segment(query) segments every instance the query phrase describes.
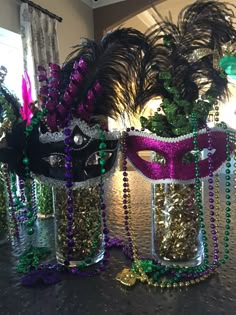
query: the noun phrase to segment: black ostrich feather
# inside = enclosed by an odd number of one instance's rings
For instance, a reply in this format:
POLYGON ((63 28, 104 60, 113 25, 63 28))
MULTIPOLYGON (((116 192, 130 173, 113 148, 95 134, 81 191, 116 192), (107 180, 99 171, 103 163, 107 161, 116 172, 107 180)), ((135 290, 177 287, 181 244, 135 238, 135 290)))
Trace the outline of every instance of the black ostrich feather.
POLYGON ((233 24, 234 13, 232 4, 218 2, 216 1, 206 1, 202 0, 184 8, 180 13, 176 24, 169 18, 157 18, 156 23, 147 33, 148 39, 150 43, 155 51, 155 58, 150 61, 151 67, 157 76, 155 81, 157 94, 163 97, 172 98, 159 78, 159 72, 167 72, 171 73, 173 86, 177 88, 182 98, 191 102, 199 98, 202 93, 210 93, 215 97, 223 99, 228 95, 227 80, 222 74, 222 72, 215 68, 214 59, 216 54, 221 56, 223 45, 230 41, 236 39, 236 31, 233 24), (192 58, 198 49, 204 49, 209 51, 204 56, 192 58))
POLYGON ((146 63, 147 56, 150 56, 152 49, 143 33, 131 28, 119 28, 106 34, 98 43, 92 40, 84 39, 80 45, 76 46, 74 51, 68 57, 63 66, 61 76, 62 82, 61 87, 62 91, 66 88, 73 65, 74 61, 78 60, 82 57, 86 60, 89 69, 77 98, 78 103, 82 101, 88 90, 97 81, 101 84, 102 92, 96 101, 94 115, 97 116, 103 116, 115 118, 123 112, 129 113, 136 110, 138 104, 143 104, 152 97, 154 93, 152 89, 152 85, 148 79, 147 62, 146 63))
MULTIPOLYGON (((125 111, 129 113, 135 110, 134 104, 138 103, 141 104, 150 99, 153 92, 152 85, 147 79, 148 69, 143 71, 148 64, 147 60, 152 52, 152 48, 148 43, 145 35, 140 32, 130 28, 120 28, 106 34, 98 43, 92 40, 84 39, 81 44, 75 47, 73 52, 68 57, 62 67, 60 74, 60 83, 59 90, 63 103, 63 95, 68 89, 73 71, 74 62, 83 58, 87 65, 87 71, 83 74, 84 78, 79 88, 77 95, 73 96, 72 113, 76 114, 74 110, 83 103, 88 93, 97 81, 100 83, 102 93, 97 96, 92 119, 90 123, 100 122, 100 118, 106 117, 110 117, 114 118, 125 111)), ((45 144, 42 150, 39 141, 38 127, 33 129, 27 139, 25 135, 25 120, 15 126, 7 137, 7 147, 0 151, 0 161, 8 162, 10 170, 16 171, 19 175, 24 176, 23 153, 25 149, 30 160, 30 168, 39 173, 44 169, 46 173, 44 160, 40 158, 45 149, 45 144)), ((44 124, 40 123, 41 130, 48 131, 44 124)))

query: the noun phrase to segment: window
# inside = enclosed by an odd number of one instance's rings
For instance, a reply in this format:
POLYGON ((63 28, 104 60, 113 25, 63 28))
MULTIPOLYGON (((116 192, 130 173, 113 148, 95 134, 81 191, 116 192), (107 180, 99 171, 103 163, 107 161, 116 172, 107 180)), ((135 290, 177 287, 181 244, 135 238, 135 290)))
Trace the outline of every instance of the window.
POLYGON ((14 92, 21 102, 22 99, 21 94, 21 86, 23 71, 23 52, 21 38, 20 34, 17 34, 2 28, 0 28, 0 64, 6 67, 8 72, 5 78, 4 84, 6 85, 8 89, 14 92))

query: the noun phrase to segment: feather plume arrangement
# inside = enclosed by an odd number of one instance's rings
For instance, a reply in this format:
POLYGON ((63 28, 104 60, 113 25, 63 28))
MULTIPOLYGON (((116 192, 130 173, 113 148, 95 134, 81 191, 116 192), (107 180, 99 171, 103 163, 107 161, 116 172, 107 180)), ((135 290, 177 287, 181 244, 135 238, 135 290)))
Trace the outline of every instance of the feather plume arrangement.
POLYGON ((176 25, 170 17, 162 18, 157 11, 156 23, 148 30, 147 35, 148 41, 153 50, 152 57, 149 61, 149 69, 151 68, 155 77, 154 83, 156 90, 156 95, 161 97, 164 101, 160 109, 165 113, 156 113, 155 118, 158 123, 155 127, 150 129, 150 124, 146 119, 142 118, 142 125, 160 135, 167 136, 177 136, 191 131, 190 117, 192 111, 196 112, 198 123, 200 125, 205 123, 209 112, 212 108, 215 101, 223 100, 228 96, 227 77, 216 61, 218 61, 223 54, 224 45, 231 41, 236 41, 236 30, 233 23, 234 14, 233 10, 234 6, 230 4, 215 1, 203 0, 199 0, 183 9, 179 14, 176 25))
POLYGON ((102 93, 97 97, 95 105, 94 116, 102 116, 116 118, 123 112, 131 113, 137 109, 136 104, 144 104, 154 96, 154 90, 148 76, 148 72, 145 68, 147 65, 146 59, 152 53, 152 47, 149 45, 145 35, 138 31, 132 28, 119 28, 108 33, 102 38, 100 42, 96 42, 85 38, 80 45, 74 47, 74 51, 69 55, 64 64, 61 71, 61 95, 69 82, 70 74, 72 71, 74 62, 78 60, 82 57, 86 62, 88 67, 87 73, 76 97, 76 103, 82 102, 87 92, 96 81, 100 82, 102 93))
MULTIPOLYGON (((88 39, 84 39, 67 58, 62 67, 54 64, 49 65, 50 74, 48 78, 46 68, 39 67, 39 80, 41 84, 40 97, 42 108, 32 112, 32 120, 29 105, 32 101, 30 93, 30 88, 27 84, 28 78, 23 83, 25 95, 25 105, 21 111, 17 109, 19 118, 23 109, 23 119, 13 127, 7 138, 7 146, 0 151, 0 161, 9 162, 10 169, 15 171, 20 176, 24 176, 23 153, 25 149, 30 160, 30 168, 35 157, 40 158, 43 150, 49 152, 51 148, 50 144, 44 144, 42 151, 39 139, 39 134, 63 130, 65 126, 65 111, 69 112, 73 119, 81 118, 80 109, 86 105, 91 106, 91 100, 95 102, 92 106, 91 116, 87 122, 90 126, 99 123, 108 117, 115 118, 125 111, 130 113, 136 110, 136 103, 140 106, 154 96, 155 92, 153 85, 149 77, 153 74, 147 70, 148 62, 153 50, 149 44, 145 35, 133 28, 119 28, 108 33, 98 42, 88 39), (37 114, 42 114, 43 118, 37 119, 40 123, 28 134, 26 142, 27 124, 30 118, 33 123, 37 114), (101 89, 99 93, 95 90, 96 85, 101 89), (69 99, 69 103, 65 102, 65 94, 69 99), (47 114, 43 117, 43 111, 47 114), (53 122, 49 127, 49 121, 53 122)), ((42 163, 35 166, 43 168, 42 163)))

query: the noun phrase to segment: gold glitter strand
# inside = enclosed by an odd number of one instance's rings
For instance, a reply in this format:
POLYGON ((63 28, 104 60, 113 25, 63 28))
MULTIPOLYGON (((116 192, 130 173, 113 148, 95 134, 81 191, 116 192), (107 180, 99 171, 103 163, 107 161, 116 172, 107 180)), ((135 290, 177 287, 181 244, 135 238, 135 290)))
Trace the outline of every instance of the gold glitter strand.
POLYGON ((198 254, 199 242, 198 238, 200 230, 200 226, 198 218, 198 211, 195 193, 195 189, 193 184, 186 185, 180 184, 155 184, 154 203, 154 238, 155 253, 159 260, 168 261, 179 263, 194 260, 198 254))
POLYGON ((37 217, 42 219, 45 218, 45 219, 48 218, 52 217, 54 215, 53 206, 53 193, 51 185, 45 184, 37 180, 35 180, 35 182, 36 188, 35 186, 36 193, 37 213, 37 217))
MULTIPOLYGON (((70 266, 72 267, 77 266, 77 263, 84 262, 89 265, 98 259, 96 258, 103 254, 102 247, 103 241, 100 208, 100 190, 99 185, 84 188, 82 187, 76 190, 74 190, 72 195, 74 208, 73 221, 73 229, 74 233, 73 238, 75 244, 73 248, 72 259, 70 266)), ((56 223, 56 254, 58 262, 63 263, 66 258, 68 246, 67 243, 68 238, 67 235, 67 221, 66 192, 62 189, 55 189, 55 198, 54 202, 56 223)))

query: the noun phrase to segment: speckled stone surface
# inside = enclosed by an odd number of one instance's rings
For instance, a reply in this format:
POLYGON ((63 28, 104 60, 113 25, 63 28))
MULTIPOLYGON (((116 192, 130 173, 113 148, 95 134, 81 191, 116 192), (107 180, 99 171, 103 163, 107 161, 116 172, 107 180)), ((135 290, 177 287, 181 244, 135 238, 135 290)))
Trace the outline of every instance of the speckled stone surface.
MULTIPOLYGON (((236 314, 236 254, 235 239, 236 235, 235 228, 235 206, 233 206, 232 213, 231 256, 227 264, 222 267, 217 274, 199 285, 181 289, 164 290, 151 288, 140 283, 131 288, 126 288, 115 280, 116 274, 121 271, 123 267, 130 266, 129 262, 118 249, 111 250, 110 266, 106 272, 93 278, 81 278, 71 275, 63 275, 63 279, 60 283, 48 287, 26 288, 20 285, 20 276, 16 270, 17 258, 27 246, 27 239, 22 231, 20 239, 13 244, 8 243, 0 247, 0 315, 73 315, 174 315, 203 315, 207 314, 222 315, 231 315, 236 314)), ((141 255, 145 256, 150 253, 151 224, 150 217, 150 184, 144 181, 142 177, 134 172, 130 172, 130 181, 132 189, 132 204, 135 210, 135 227, 138 238, 138 245, 141 255)), ((117 172, 112 178, 111 183, 106 183, 109 188, 108 219, 112 236, 123 237, 122 196, 122 172, 117 172)), ((53 250, 50 259, 54 258, 54 218, 45 220, 38 220, 37 225, 37 232, 35 236, 37 245, 48 246, 53 250)), ((235 204, 235 200, 232 194, 232 203, 235 204)), ((222 213, 224 208, 222 203, 222 213)))

